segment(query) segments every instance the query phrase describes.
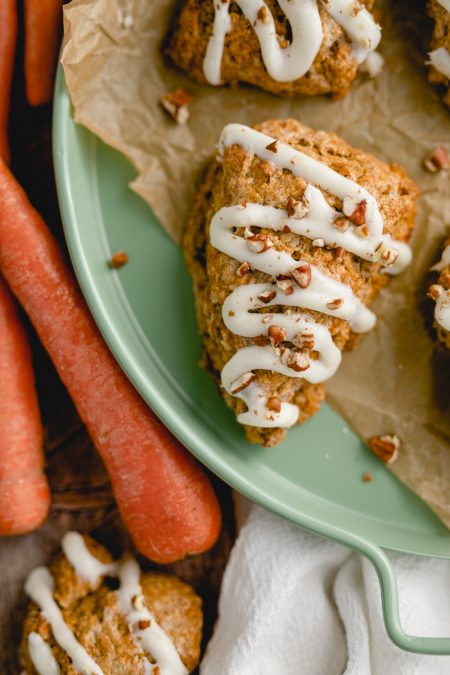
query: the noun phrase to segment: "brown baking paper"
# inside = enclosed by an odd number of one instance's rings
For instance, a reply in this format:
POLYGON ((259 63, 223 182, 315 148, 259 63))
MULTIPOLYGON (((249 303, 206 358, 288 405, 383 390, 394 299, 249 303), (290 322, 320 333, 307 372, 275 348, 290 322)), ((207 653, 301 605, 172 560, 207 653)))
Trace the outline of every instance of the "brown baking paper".
POLYGON ((425 501, 450 528, 450 355, 437 348, 431 326, 432 304, 425 296, 428 269, 438 256, 450 218, 449 172, 431 175, 421 167, 424 156, 440 144, 450 143, 450 117, 440 102, 437 93, 426 81, 425 55, 428 24, 422 2, 381 1, 383 36, 381 50, 386 62, 382 74, 374 80, 359 79, 346 99, 335 103, 322 97, 284 100, 250 88, 234 90, 196 85, 162 60, 160 48, 177 4, 170 0, 74 0, 65 7, 65 40, 62 61, 77 120, 133 161, 138 175, 130 186, 148 202, 169 234, 178 241, 201 175, 225 124, 231 122, 252 124, 271 117, 283 118, 291 115, 316 128, 336 131, 353 145, 368 150, 384 160, 404 165, 422 189, 416 232, 412 242, 415 254, 413 265, 379 297, 373 307, 380 318, 374 331, 362 340, 355 352, 346 354, 339 373, 328 385, 328 399, 362 438, 394 432, 402 439, 399 459, 389 468, 425 501), (159 106, 159 97, 180 85, 194 95, 189 123, 179 127, 159 106))

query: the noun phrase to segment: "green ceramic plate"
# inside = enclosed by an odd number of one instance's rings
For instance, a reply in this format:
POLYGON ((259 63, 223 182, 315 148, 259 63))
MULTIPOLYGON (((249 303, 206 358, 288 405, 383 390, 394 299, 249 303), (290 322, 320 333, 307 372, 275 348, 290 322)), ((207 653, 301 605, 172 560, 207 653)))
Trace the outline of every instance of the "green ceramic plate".
POLYGON ((286 441, 275 450, 249 446, 231 413, 226 408, 209 376, 197 366, 201 346, 195 322, 191 282, 178 249, 168 238, 145 203, 127 187, 135 172, 125 159, 73 122, 63 77, 60 71, 56 89, 54 123, 54 157, 59 196, 68 244, 79 282, 99 327, 121 366, 146 401, 180 440, 208 467, 240 492, 281 516, 360 551, 375 564, 382 584, 386 625, 391 638, 404 649, 450 654, 450 640, 405 636, 399 622, 396 585, 393 570, 381 547, 417 554, 450 558, 450 534, 427 507, 382 466, 369 452, 365 446, 327 406, 303 427, 291 430, 286 441), (111 271, 106 264, 110 254, 122 248, 130 254, 130 264, 118 271, 111 271), (365 483, 360 479, 366 470, 374 474, 372 483, 365 483))

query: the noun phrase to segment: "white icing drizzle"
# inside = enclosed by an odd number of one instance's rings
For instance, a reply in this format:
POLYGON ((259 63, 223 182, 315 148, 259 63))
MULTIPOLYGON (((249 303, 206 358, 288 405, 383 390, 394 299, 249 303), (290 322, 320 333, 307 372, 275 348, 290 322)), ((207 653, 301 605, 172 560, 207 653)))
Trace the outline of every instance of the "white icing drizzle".
POLYGON ((45 673, 45 675, 60 675, 60 669, 58 664, 53 655, 50 645, 36 632, 31 632, 28 636, 28 650, 34 667, 38 673, 45 673))
MULTIPOLYGON (((67 532, 63 538, 62 547, 65 555, 79 577, 94 586, 105 576, 118 577, 122 585, 116 592, 119 609, 124 615, 134 640, 157 661, 153 664, 146 658, 144 663, 145 675, 151 675, 157 666, 160 675, 184 675, 188 673, 172 641, 159 625, 154 617, 146 607, 140 583, 140 567, 131 556, 125 556, 121 561, 108 564, 104 564, 91 554, 81 534, 74 532, 67 532)), ((51 627, 55 640, 68 654, 76 671, 85 675, 103 675, 102 671, 77 640, 64 621, 61 611, 53 598, 54 583, 48 567, 38 567, 30 573, 25 585, 25 591, 38 606, 51 627)), ((39 675, 57 675, 61 672, 48 644, 37 633, 30 633, 28 645, 31 660, 39 675)))
POLYGON ((430 268, 432 272, 433 271, 442 271, 445 267, 450 266, 450 245, 447 245, 444 249, 442 253, 441 260, 430 268))
MULTIPOLYGON (((71 659, 75 669, 84 675, 104 675, 103 672, 78 641, 65 622, 59 607, 53 598, 54 582, 48 568, 40 566, 31 572, 25 584, 25 591, 39 608, 51 627, 55 640, 71 659)), ((34 645, 32 655, 36 654, 37 649, 34 645)), ((45 671, 39 671, 41 675, 46 675, 45 671)))
POLYGON ((117 576, 117 563, 104 564, 93 555, 90 552, 82 535, 77 532, 69 531, 63 537, 61 547, 66 557, 75 571, 78 577, 88 582, 92 586, 96 586, 100 579, 106 576, 117 576))
POLYGON ((119 607, 129 623, 133 626, 133 634, 144 650, 152 654, 160 668, 160 675, 184 675, 188 673, 181 659, 170 638, 157 623, 152 613, 146 608, 145 604, 135 599, 142 598, 142 590, 140 584, 140 570, 136 561, 130 556, 126 556, 120 564, 118 573, 121 584, 120 588, 117 592, 117 596, 119 607), (139 628, 140 621, 149 626, 145 628, 139 628))
POLYGON ((450 79, 450 54, 445 47, 441 47, 429 52, 429 64, 446 77, 450 79))
MULTIPOLYGON (((280 45, 271 11, 263 0, 234 0, 254 29, 259 41, 263 61, 269 75, 277 82, 291 82, 300 78, 308 72, 321 46, 323 34, 320 16, 316 0, 279 0, 279 4, 287 19, 291 28, 292 38, 289 46, 283 49, 280 45)), ((322 4, 332 17, 344 30, 351 40, 355 60, 360 64, 376 49, 381 37, 380 29, 369 12, 354 0, 321 0, 322 4)), ((205 77, 210 84, 217 85, 221 84, 221 66, 226 35, 232 28, 229 10, 230 2, 222 0, 212 0, 214 4, 215 14, 212 34, 207 47, 203 67, 205 77)))
POLYGON ((271 325, 283 330, 283 340, 298 344, 299 337, 308 332, 309 348, 318 353, 318 359, 308 358, 301 368, 288 367, 289 351, 277 345, 249 346, 239 349, 223 368, 221 378, 226 391, 244 401, 249 409, 237 417, 240 423, 262 427, 290 427, 297 421, 299 412, 297 406, 282 401, 279 411, 269 410, 267 394, 251 375, 254 370, 274 371, 290 377, 301 377, 312 383, 323 382, 334 374, 341 362, 341 353, 334 343, 328 328, 296 310, 285 313, 257 313, 258 309, 284 305, 300 310, 308 309, 348 321, 353 332, 367 332, 375 325, 375 315, 354 295, 351 288, 304 261, 295 260, 289 253, 270 246, 261 252, 252 249, 249 240, 253 235, 252 226, 279 231, 288 227, 291 232, 307 237, 319 245, 339 246, 368 261, 382 262, 381 253, 394 246, 399 255, 389 271, 397 274, 411 261, 411 252, 408 246, 383 234, 383 222, 375 198, 365 189, 318 161, 284 143, 276 142, 276 153, 269 149, 276 139, 243 125, 231 124, 224 128, 219 143, 219 152, 222 156, 226 147, 237 144, 258 157, 307 181, 302 212, 289 216, 286 210, 254 203, 224 207, 214 214, 210 226, 211 245, 236 260, 273 277, 295 275, 295 270, 306 266, 310 275, 306 288, 293 281, 287 295, 281 287, 270 282, 241 285, 235 288, 225 301, 222 310, 223 322, 232 332, 245 338, 270 337, 271 325), (317 185, 342 200, 345 212, 350 216, 356 204, 366 201, 365 223, 368 236, 362 237, 353 225, 343 232, 333 224, 336 218, 345 215, 329 206, 317 185), (244 228, 244 236, 235 235, 236 228, 244 228), (243 379, 247 378, 248 384, 242 387, 243 379))
MULTIPOLYGON (((433 285, 433 289, 438 295, 436 302, 434 315, 437 322, 441 327, 447 331, 450 331, 450 290, 446 290, 439 284, 433 285)), ((450 265, 450 245, 447 245, 444 249, 442 255, 441 260, 433 266, 431 267, 431 271, 437 271, 441 272, 446 267, 450 265)))
POLYGON ((432 289, 438 294, 436 301, 434 317, 437 322, 445 331, 450 331, 450 290, 445 290, 441 285, 435 284, 432 289))

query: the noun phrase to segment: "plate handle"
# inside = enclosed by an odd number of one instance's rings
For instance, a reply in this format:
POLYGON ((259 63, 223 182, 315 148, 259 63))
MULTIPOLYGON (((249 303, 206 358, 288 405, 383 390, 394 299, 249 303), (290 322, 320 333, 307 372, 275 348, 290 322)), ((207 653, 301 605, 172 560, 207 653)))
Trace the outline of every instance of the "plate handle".
POLYGON ((381 589, 383 613, 386 630, 392 641, 399 647, 404 650, 417 653, 439 655, 450 655, 450 637, 440 638, 412 636, 405 633, 400 623, 399 603, 397 583, 394 569, 389 559, 382 549, 372 543, 365 541, 361 552, 371 561, 375 568, 380 582, 381 589))

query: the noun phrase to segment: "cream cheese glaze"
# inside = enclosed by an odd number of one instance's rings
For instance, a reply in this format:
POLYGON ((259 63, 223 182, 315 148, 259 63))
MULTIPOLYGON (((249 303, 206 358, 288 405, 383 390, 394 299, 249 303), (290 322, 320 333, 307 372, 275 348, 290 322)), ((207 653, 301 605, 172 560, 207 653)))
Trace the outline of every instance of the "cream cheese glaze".
MULTIPOLYGON (((450 290, 445 290, 440 284, 434 284, 433 289, 436 296, 436 302, 434 315, 436 321, 441 327, 447 331, 450 331, 450 290)), ((433 266, 431 268, 432 271, 443 271, 445 267, 450 266, 450 245, 447 245, 444 249, 442 255, 441 260, 433 266)))
MULTIPOLYGON (((319 51, 323 38, 322 27, 317 0, 279 0, 279 4, 289 23, 292 35, 290 44, 285 49, 280 46, 272 13, 263 0, 234 0, 253 28, 259 40, 263 62, 268 73, 277 82, 291 82, 300 78, 307 73, 319 51)), ((344 30, 352 42, 354 58, 359 65, 376 49, 381 37, 381 31, 370 13, 355 0, 321 0, 322 6, 344 30)), ((212 0, 215 12, 212 35, 208 43, 203 66, 205 77, 210 84, 217 85, 221 84, 221 66, 226 35, 232 27, 229 11, 230 2, 226 0, 212 0)))
POLYGON ((272 343, 264 346, 251 345, 239 349, 222 369, 221 380, 225 390, 245 402, 249 410, 237 416, 240 423, 260 427, 289 427, 296 423, 299 412, 297 406, 282 401, 279 410, 268 409, 269 394, 255 381, 254 370, 267 370, 317 383, 325 381, 335 373, 341 361, 341 353, 334 343, 328 328, 300 311, 308 309, 348 321, 354 332, 367 332, 375 325, 375 316, 354 294, 350 287, 331 277, 307 262, 295 260, 287 251, 278 251, 269 238, 257 240, 251 228, 255 227, 278 231, 286 230, 307 237, 316 245, 342 248, 366 260, 383 264, 390 273, 399 273, 411 260, 411 249, 406 245, 383 234, 383 221, 375 198, 367 190, 318 161, 286 144, 251 128, 236 123, 224 127, 219 143, 219 154, 223 155, 226 148, 236 144, 260 158, 290 172, 308 182, 300 207, 291 214, 286 210, 255 203, 248 203, 224 207, 214 214, 210 226, 210 241, 212 246, 239 262, 282 281, 242 285, 234 289, 223 304, 222 317, 227 328, 237 335, 248 338, 264 336, 272 343), (365 231, 363 237, 357 227, 347 219, 347 228, 343 232, 335 226, 336 219, 351 215, 356 205, 365 204, 365 231), (321 190, 325 190, 343 201, 343 211, 339 212, 328 204, 321 190), (261 313, 256 310, 281 305, 291 307, 290 313, 261 313), (285 341, 301 348, 300 353, 284 346, 285 341), (311 349, 318 353, 318 358, 310 359, 311 349), (242 237, 235 233, 237 229, 245 230, 242 237))
MULTIPOLYGON (((105 564, 98 560, 87 548, 84 538, 77 532, 67 532, 63 538, 62 547, 65 555, 78 577, 88 582, 94 589, 104 576, 118 577, 120 586, 116 593, 118 605, 126 620, 133 638, 156 662, 144 659, 145 675, 151 675, 157 669, 158 675, 184 675, 188 673, 172 641, 159 625, 155 618, 146 606, 140 583, 140 569, 136 561, 130 556, 125 556, 121 561, 105 564)), ((74 668, 83 675, 105 675, 101 669, 77 640, 65 622, 62 614, 53 597, 54 581, 47 567, 38 567, 30 573, 25 585, 25 590, 29 596, 38 606, 51 627, 55 641, 63 648, 71 659, 74 668)), ((60 669, 49 647, 37 633, 30 633, 28 640, 29 655, 39 675, 58 675, 60 669)))

